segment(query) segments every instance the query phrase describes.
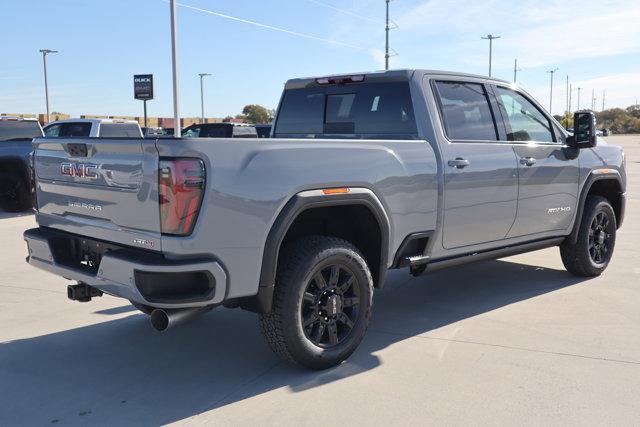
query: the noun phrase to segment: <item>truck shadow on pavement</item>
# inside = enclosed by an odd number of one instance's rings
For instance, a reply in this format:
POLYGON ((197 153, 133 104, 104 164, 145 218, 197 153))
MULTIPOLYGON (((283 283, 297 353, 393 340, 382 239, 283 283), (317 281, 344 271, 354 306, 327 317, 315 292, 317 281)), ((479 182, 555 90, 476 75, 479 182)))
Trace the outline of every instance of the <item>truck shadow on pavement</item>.
POLYGON ((34 212, 30 209, 25 211, 19 212, 8 212, 1 209, 0 210, 0 220, 14 218, 34 215, 34 212))
POLYGON ((345 379, 376 368, 382 363, 375 353, 406 339, 426 334, 440 327, 575 284, 582 280, 563 271, 506 261, 490 261, 411 279, 404 271, 392 271, 384 289, 376 293, 372 324, 361 346, 345 364, 327 371, 310 372, 281 361, 268 349, 259 332, 256 315, 238 310, 218 310, 162 334, 152 330, 145 315, 137 314, 115 320, 99 322, 107 315, 122 315, 127 309, 103 310, 89 319, 98 323, 57 333, 3 343, 0 347, 0 425, 23 425, 56 423, 75 424, 85 422, 115 425, 125 424, 153 425, 170 423, 274 391, 294 393, 345 379))

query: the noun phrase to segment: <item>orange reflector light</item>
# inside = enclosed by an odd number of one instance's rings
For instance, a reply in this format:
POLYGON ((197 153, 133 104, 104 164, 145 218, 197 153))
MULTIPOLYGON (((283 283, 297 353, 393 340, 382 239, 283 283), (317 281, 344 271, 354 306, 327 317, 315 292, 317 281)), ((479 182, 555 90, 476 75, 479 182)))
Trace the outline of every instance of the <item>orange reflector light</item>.
POLYGON ((322 190, 323 194, 327 195, 338 194, 344 194, 349 192, 349 188, 342 187, 344 188, 332 188, 324 189, 322 190))
POLYGON ((615 169, 603 168, 599 169, 597 169, 593 170, 592 174, 612 174, 617 172, 615 169))

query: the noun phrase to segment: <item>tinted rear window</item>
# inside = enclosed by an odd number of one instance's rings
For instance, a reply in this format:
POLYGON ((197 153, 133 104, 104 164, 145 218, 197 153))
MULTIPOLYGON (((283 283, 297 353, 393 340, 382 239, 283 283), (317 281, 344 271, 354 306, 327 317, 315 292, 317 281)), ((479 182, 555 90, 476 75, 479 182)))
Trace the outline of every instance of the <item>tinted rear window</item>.
POLYGON ((207 125, 203 126, 199 136, 201 137, 216 138, 229 138, 233 136, 233 126, 229 124, 222 124, 218 125, 207 125))
POLYGON ((66 137, 90 137, 92 124, 88 122, 80 122, 78 123, 65 123, 61 125, 61 130, 59 136, 66 137))
POLYGON ((36 137, 40 137, 43 135, 37 122, 33 121, 6 121, 0 121, 0 140, 3 141, 17 139, 31 139, 36 137))
POLYGON ((234 126, 233 131, 233 137, 236 138, 257 138, 258 136, 257 132, 255 127, 251 126, 234 126))
POLYGON ((141 134, 139 126, 135 124, 121 123, 103 123, 100 125, 99 136, 102 137, 124 137, 137 138, 141 137, 141 134))
POLYGON ((274 136, 279 137, 339 137, 385 139, 417 138, 417 131, 408 82, 379 83, 323 86, 303 89, 290 89, 285 91, 276 124, 274 136))

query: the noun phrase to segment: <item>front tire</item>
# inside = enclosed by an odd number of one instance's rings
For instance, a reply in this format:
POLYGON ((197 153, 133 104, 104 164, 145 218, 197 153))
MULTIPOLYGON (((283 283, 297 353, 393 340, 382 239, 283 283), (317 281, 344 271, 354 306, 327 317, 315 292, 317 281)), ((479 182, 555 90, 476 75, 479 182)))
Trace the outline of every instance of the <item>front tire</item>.
POLYGON ((561 257, 565 268, 574 275, 592 277, 600 275, 607 267, 611 259, 615 245, 617 224, 615 214, 609 201, 603 197, 597 196, 589 196, 586 201, 576 243, 572 244, 568 240, 562 243, 560 247, 561 257))
POLYGON ((324 369, 340 364, 353 353, 363 338, 369 323, 372 306, 373 280, 366 262, 360 252, 349 242, 334 237, 313 236, 300 239, 283 250, 278 269, 272 311, 260 316, 261 329, 268 344, 275 353, 310 369, 324 369))

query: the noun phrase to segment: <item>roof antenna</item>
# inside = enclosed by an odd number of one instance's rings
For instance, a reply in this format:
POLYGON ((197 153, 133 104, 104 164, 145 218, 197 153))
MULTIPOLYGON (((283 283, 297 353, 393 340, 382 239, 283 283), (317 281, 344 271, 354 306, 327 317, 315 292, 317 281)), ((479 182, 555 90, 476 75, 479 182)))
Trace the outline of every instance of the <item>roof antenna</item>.
POLYGON ((398 25, 389 18, 389 3, 394 0, 386 0, 386 15, 385 34, 386 38, 385 49, 385 70, 389 70, 389 58, 392 56, 397 56, 398 54, 394 49, 390 48, 389 43, 389 31, 393 29, 397 29, 398 25), (390 55, 390 49, 393 52, 390 55))

